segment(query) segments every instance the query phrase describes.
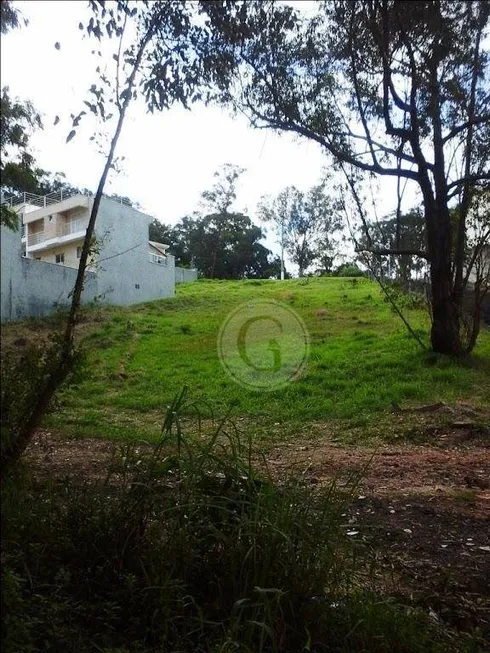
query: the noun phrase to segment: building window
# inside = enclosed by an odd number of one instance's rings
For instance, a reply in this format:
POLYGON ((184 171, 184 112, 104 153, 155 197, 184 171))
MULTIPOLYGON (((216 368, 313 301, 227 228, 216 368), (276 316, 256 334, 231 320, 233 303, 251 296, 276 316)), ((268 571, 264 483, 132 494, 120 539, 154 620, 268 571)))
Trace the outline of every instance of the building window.
POLYGON ((77 247, 77 249, 76 253, 77 259, 80 259, 81 257, 82 247, 78 246, 80 247, 77 247))
POLYGON ((140 285, 139 284, 135 284, 135 289, 140 289, 140 285))
POLYGON ((162 265, 167 265, 167 261, 166 257, 159 255, 151 253, 150 254, 150 262, 162 265))
POLYGON ((49 216, 47 216, 49 224, 50 223, 51 223, 53 218, 52 214, 51 216, 50 214, 49 216))
POLYGON ((59 254, 56 254, 55 258, 55 262, 58 264, 64 264, 65 260, 64 252, 59 254))

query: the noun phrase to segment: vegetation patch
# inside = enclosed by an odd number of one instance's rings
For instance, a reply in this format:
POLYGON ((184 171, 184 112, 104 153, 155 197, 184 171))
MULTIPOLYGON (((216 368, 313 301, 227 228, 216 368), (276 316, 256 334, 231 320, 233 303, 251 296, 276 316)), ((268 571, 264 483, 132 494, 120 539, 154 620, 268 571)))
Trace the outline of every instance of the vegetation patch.
POLYGON ((107 465, 105 479, 86 481, 32 478, 10 477, 3 491, 3 645, 5 651, 128 651, 285 651, 421 651, 467 650, 463 639, 442 632, 418 608, 381 596, 365 582, 370 554, 352 543, 351 532, 345 528, 345 514, 356 486, 355 479, 341 490, 334 481, 314 492, 298 477, 275 479, 252 468, 250 445, 233 436, 233 427, 224 422, 210 437, 188 438, 178 423, 183 394, 170 407, 159 442, 152 446, 128 445, 107 465))
MULTIPOLYGON (((170 403, 177 389, 188 384, 195 401, 207 403, 201 409, 210 413, 225 413, 231 405, 236 418, 246 418, 247 428, 261 432, 261 425, 270 427, 279 422, 288 431, 309 421, 361 420, 390 413, 393 402, 404 407, 439 402, 466 401, 476 406, 490 403, 490 331, 482 331, 471 366, 444 356, 428 355, 408 333, 375 284, 367 279, 351 280, 339 278, 312 278, 303 286, 300 280, 265 281, 259 286, 245 282, 202 281, 177 286, 177 297, 123 309, 96 309, 97 321, 90 323, 90 309, 84 313, 82 344, 90 373, 83 374, 59 394, 58 409, 45 420, 45 425, 71 434, 133 438, 134 424, 128 425, 127 419, 131 414, 148 436, 158 437, 154 415, 170 403), (217 332, 227 314, 241 304, 266 299, 286 303, 294 296, 294 309, 305 322, 311 341, 309 361, 304 375, 281 391, 262 393, 240 387, 228 376, 220 364, 217 352, 217 332), (91 429, 86 427, 88 413, 93 419, 91 429), (319 307, 326 311, 318 315, 319 307)), ((413 327, 426 335, 429 323, 428 313, 418 308, 405 308, 405 313, 413 327)), ((18 336, 25 331, 27 340, 33 339, 30 329, 12 325, 5 327, 6 337, 13 330, 18 336)))

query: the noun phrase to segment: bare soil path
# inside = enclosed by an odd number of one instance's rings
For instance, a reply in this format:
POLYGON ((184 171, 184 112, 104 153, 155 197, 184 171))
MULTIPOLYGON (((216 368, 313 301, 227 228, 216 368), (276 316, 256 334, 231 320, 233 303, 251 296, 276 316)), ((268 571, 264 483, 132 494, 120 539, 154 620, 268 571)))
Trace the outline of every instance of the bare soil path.
MULTIPOLYGON (((328 436, 276 444, 269 448, 266 458, 270 473, 278 479, 292 473, 300 475, 313 487, 331 482, 334 477, 341 486, 356 476, 360 479, 355 498, 345 515, 345 528, 350 538, 372 549, 377 559, 387 594, 407 598, 421 605, 440 623, 466 631, 478 629, 490 645, 490 439, 481 439, 473 443, 469 432, 458 429, 443 433, 444 447, 428 445, 389 445, 361 448, 340 443, 328 436)), ((102 478, 117 444, 99 439, 64 439, 52 433, 40 430, 27 453, 39 475, 102 478)))

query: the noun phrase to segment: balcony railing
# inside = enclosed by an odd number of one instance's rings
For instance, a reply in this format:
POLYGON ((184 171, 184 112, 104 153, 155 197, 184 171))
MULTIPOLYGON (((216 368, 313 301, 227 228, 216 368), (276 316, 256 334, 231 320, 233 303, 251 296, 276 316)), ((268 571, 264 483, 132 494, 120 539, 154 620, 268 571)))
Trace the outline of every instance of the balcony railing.
POLYGON ((73 220, 63 225, 62 235, 69 235, 74 233, 83 232, 87 229, 87 221, 83 219, 78 220, 73 220))
POLYGON ((45 239, 44 231, 38 231, 40 232, 30 233, 28 235, 28 246, 32 246, 37 245, 44 241, 45 239))
POLYGON ((85 232, 87 225, 87 221, 82 219, 68 222, 62 226, 61 232, 55 234, 51 233, 47 235, 45 231, 29 232, 27 239, 29 247, 37 245, 45 241, 52 240, 52 239, 73 234, 85 232))
MULTIPOLYGON (((64 200, 77 195, 83 195, 87 197, 93 197, 93 194, 86 190, 63 190, 55 191, 49 194, 42 196, 30 193, 20 193, 13 195, 7 196, 2 192, 0 192, 0 204, 6 204, 11 207, 17 206, 23 204, 28 204, 33 206, 44 207, 58 203, 64 200)), ((132 207, 133 205, 129 200, 123 197, 111 197, 104 194, 104 198, 117 202, 117 203, 132 207)))

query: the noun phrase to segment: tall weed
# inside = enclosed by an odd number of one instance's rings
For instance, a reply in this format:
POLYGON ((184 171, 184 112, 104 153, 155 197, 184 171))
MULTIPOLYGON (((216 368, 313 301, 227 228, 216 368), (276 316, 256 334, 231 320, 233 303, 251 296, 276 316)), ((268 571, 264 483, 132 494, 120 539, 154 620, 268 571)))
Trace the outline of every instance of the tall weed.
POLYGON ((422 622, 385 602, 381 603, 360 590, 357 558, 345 536, 342 517, 350 493, 333 483, 327 488, 312 490, 295 477, 275 481, 264 464, 254 464, 250 441, 243 441, 229 419, 220 420, 211 432, 199 427, 192 435, 181 426, 180 414, 187 409, 184 390, 170 406, 157 445, 141 443, 124 446, 114 457, 104 481, 9 479, 3 494, 3 644, 6 651, 94 652, 173 651, 193 652, 366 651, 428 651, 437 649, 422 622))

